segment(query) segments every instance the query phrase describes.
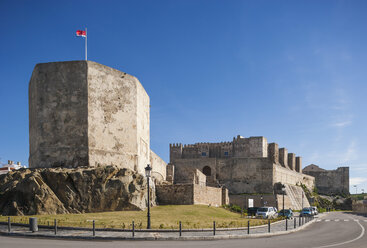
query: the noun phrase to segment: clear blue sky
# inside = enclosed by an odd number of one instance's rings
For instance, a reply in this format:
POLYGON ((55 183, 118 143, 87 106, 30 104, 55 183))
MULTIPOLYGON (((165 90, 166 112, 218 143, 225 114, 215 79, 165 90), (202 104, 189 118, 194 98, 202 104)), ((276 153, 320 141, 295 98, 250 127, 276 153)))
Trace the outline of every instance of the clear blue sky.
POLYGON ((89 59, 137 76, 151 97, 151 148, 165 160, 169 161, 169 143, 184 143, 230 141, 238 134, 245 136, 265 136, 269 142, 274 142, 303 158, 303 166, 313 163, 325 169, 333 169, 339 166, 350 166, 352 184, 357 184, 359 192, 363 187, 367 192, 367 118, 366 114, 367 72, 367 1, 309 1, 213 1, 184 0, 170 1, 15 1, 0 0, 0 101, 0 156, 3 163, 9 159, 28 164, 29 149, 28 132, 28 85, 34 65, 41 62, 80 60, 84 58, 84 39, 75 37, 75 30, 88 27, 88 51, 89 59))

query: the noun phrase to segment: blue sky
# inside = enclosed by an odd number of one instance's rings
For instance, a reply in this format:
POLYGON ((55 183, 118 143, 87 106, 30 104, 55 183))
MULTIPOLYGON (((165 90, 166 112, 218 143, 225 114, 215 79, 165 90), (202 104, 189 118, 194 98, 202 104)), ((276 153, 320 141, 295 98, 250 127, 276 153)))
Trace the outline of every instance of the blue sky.
POLYGON ((28 132, 28 85, 34 65, 41 62, 77 60, 84 59, 84 39, 75 37, 75 30, 88 26, 88 59, 137 76, 151 97, 151 148, 165 160, 169 161, 169 143, 185 143, 229 141, 238 134, 245 136, 265 136, 269 142, 274 142, 303 158, 303 166, 313 163, 325 169, 334 169, 339 166, 350 166, 351 185, 358 184, 358 190, 367 189, 367 119, 366 115, 367 45, 367 1, 280 1, 197 1, 184 0, 170 1, 13 1, 1 0, 0 5, 0 79, 0 158, 3 163, 9 159, 28 164, 29 149, 28 132))

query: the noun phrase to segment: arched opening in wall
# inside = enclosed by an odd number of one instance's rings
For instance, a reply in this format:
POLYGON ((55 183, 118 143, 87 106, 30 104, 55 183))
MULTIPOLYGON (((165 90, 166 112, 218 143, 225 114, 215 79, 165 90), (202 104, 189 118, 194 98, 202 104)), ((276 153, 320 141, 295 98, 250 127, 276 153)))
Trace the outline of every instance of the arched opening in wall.
POLYGON ((204 175, 205 174, 207 176, 211 176, 211 168, 209 166, 205 166, 202 171, 204 175))

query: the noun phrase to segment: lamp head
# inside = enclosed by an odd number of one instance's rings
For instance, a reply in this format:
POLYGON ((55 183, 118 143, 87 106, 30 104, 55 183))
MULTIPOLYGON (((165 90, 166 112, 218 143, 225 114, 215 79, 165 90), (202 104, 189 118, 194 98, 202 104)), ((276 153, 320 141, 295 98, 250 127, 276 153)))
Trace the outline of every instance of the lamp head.
POLYGON ((145 169, 146 177, 151 177, 151 173, 152 167, 151 169, 150 164, 148 164, 146 168, 145 166, 145 169))

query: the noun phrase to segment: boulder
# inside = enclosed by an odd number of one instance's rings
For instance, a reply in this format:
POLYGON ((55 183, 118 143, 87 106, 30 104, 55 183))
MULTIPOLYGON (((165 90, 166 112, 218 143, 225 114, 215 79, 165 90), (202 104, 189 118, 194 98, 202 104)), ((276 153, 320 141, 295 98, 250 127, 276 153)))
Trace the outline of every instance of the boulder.
MULTIPOLYGON (((147 179, 142 175, 128 169, 123 169, 113 166, 102 166, 104 167, 70 169, 64 168, 24 169, 10 172, 4 175, 0 175, 0 214, 5 215, 27 215, 81 213, 126 210, 144 210, 147 206, 147 179)), ((154 187, 154 183, 150 181, 151 202, 152 206, 156 204, 156 199, 154 187)))

